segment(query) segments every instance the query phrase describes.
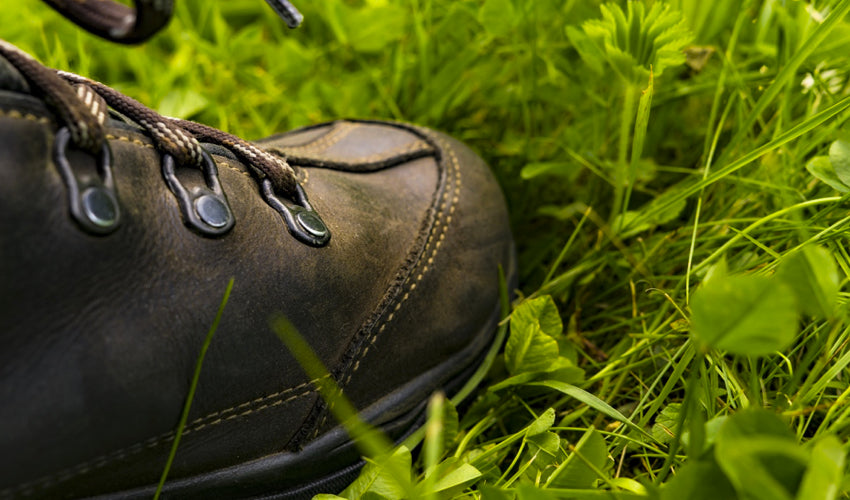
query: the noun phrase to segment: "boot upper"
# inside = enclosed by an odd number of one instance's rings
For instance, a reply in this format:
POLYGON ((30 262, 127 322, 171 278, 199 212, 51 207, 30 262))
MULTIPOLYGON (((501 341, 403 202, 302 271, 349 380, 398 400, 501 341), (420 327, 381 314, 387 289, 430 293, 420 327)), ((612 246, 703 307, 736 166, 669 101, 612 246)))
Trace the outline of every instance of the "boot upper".
MULTIPOLYGON (((40 99, 26 93, 24 86, 7 83, 0 98, 0 346, 0 497, 76 497, 144 487, 157 482, 171 445, 200 349, 231 277, 234 287, 205 360, 187 425, 169 478, 179 479, 284 453, 296 453, 337 426, 311 381, 269 326, 275 317, 285 317, 310 344, 348 398, 361 410, 389 401, 425 373, 437 374, 415 390, 424 395, 440 386, 475 356, 490 339, 482 331, 498 306, 499 268, 512 268, 512 245, 504 199, 488 168, 469 148, 437 132, 396 122, 336 121, 261 140, 255 145, 288 161, 309 201, 332 235, 325 246, 315 247, 293 237, 280 213, 267 203, 252 167, 222 147, 207 145, 235 222, 226 234, 209 236, 190 228, 162 174, 163 155, 143 130, 114 116, 105 123, 121 223, 107 235, 86 231, 69 214, 68 189, 57 165, 56 137, 63 124, 40 99)), ((79 175, 94 175, 97 159, 73 148, 65 156, 79 175)), ((200 171, 180 167, 176 175, 189 189, 207 182, 200 171)), ((413 403, 403 398, 389 406, 402 414, 413 403)), ((390 420, 394 414, 385 412, 373 419, 390 420)))

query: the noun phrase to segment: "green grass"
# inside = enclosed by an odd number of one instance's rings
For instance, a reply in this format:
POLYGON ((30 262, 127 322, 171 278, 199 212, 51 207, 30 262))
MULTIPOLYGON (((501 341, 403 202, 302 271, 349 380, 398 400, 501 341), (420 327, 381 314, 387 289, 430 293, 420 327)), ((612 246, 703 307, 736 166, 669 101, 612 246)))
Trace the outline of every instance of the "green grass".
POLYGON ((653 19, 649 4, 643 15, 605 24, 599 1, 432 0, 300 2, 306 21, 301 30, 289 31, 260 0, 177 1, 176 17, 166 31, 141 48, 119 48, 82 33, 34 0, 7 5, 0 13, 1 35, 50 65, 96 78, 167 114, 196 120, 251 138, 338 117, 398 119, 438 128, 468 142, 492 165, 506 192, 520 255, 520 289, 504 356, 498 356, 471 405, 458 416, 447 401, 432 413, 423 453, 413 456, 405 448, 370 465, 344 496, 460 498, 705 498, 824 499, 850 496, 845 460, 850 436, 850 326, 846 315, 850 276, 848 196, 850 181, 850 106, 848 1, 670 0, 687 31, 670 31, 679 18, 653 19), (655 39, 658 51, 643 50, 655 39))

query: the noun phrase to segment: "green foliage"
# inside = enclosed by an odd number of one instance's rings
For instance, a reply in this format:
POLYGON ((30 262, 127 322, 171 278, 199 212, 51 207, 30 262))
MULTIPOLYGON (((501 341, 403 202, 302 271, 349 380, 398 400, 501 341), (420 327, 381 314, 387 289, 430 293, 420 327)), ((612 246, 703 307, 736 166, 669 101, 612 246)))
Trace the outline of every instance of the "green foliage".
POLYGON ((407 495, 399 479, 399 472, 393 473, 393 468, 397 471, 410 471, 412 462, 411 451, 403 446, 399 446, 391 456, 380 464, 371 462, 366 465, 358 478, 343 491, 339 496, 350 500, 356 500, 368 498, 405 498, 407 495))
POLYGON ((561 320, 556 307, 549 296, 537 299, 526 301, 515 310, 512 316, 511 331, 505 349, 505 355, 506 365, 510 373, 515 374, 523 372, 543 371, 549 368, 554 363, 558 356, 558 345, 555 337, 560 335, 562 330, 561 320))
POLYGON ((816 156, 810 159, 806 166, 807 170, 814 176, 832 187, 842 193, 847 193, 850 189, 850 154, 850 143, 843 140, 836 140, 831 144, 828 155, 820 156, 816 156))
POLYGON ((795 300, 792 288, 774 277, 751 275, 734 275, 715 278, 707 282, 695 293, 691 302, 692 316, 692 332, 697 341, 706 346, 746 355, 765 355, 783 348, 792 341, 797 331, 797 317, 795 300))
POLYGON ((807 246, 800 251, 795 253, 782 263, 779 269, 779 278, 790 286, 793 291, 802 312, 816 317, 831 318, 835 315, 838 296, 840 286, 838 269, 830 251, 823 247, 807 246))
POLYGON ((608 451, 605 441, 594 428, 589 428, 572 449, 572 453, 567 457, 549 477, 546 484, 555 488, 578 489, 588 489, 595 485, 608 464, 608 451))
POLYGON ((650 498, 765 498, 820 499, 849 497, 845 450, 850 439, 850 328, 846 321, 850 260, 847 244, 850 165, 848 158, 850 1, 683 0, 635 2, 480 0, 333 0, 299 3, 306 19, 303 29, 288 32, 261 0, 181 0, 170 28, 143 47, 115 47, 82 33, 36 2, 10 3, 0 14, 1 35, 52 66, 89 75, 169 114, 200 121, 251 138, 338 117, 399 119, 435 127, 470 143, 493 167, 508 197, 520 263, 519 289, 503 357, 497 355, 479 390, 456 416, 447 400, 433 401, 420 452, 384 450, 388 444, 366 427, 359 427, 372 460, 343 498, 650 498))
POLYGON ((846 455, 836 437, 828 435, 806 447, 800 446, 786 423, 775 414, 762 410, 746 410, 724 420, 710 453, 686 464, 677 476, 662 489, 661 499, 687 498, 694 499, 722 498, 731 500, 742 499, 836 499, 844 472, 846 455))
POLYGON ((651 72, 660 76, 666 68, 680 65, 685 62, 684 47, 691 41, 691 35, 685 27, 681 15, 662 2, 655 3, 647 10, 643 2, 630 0, 625 13, 619 5, 612 3, 601 5, 602 19, 589 20, 582 24, 583 34, 573 27, 567 27, 567 34, 587 66, 600 74, 604 71, 600 63, 606 61, 610 69, 625 82, 639 84, 647 80, 651 72))

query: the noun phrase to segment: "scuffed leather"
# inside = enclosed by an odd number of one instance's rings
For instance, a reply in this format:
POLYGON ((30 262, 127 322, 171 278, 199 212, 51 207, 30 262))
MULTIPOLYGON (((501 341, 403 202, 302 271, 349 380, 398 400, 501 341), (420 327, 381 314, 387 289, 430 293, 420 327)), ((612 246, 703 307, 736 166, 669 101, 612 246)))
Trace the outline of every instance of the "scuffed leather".
POLYGON ((51 157, 56 120, 36 99, 0 91, 0 431, 0 498, 77 498, 155 484, 164 465, 199 351, 231 276, 234 290, 207 355, 189 420, 169 478, 180 478, 239 464, 282 451, 296 451, 335 425, 309 380, 268 325, 271 317, 284 315, 299 329, 357 407, 366 408, 475 341, 498 300, 498 267, 510 266, 511 239, 504 200, 485 164, 466 147, 436 132, 400 124, 369 122, 335 122, 260 141, 260 146, 289 157, 311 202, 333 234, 326 248, 307 247, 290 236, 279 214, 264 202, 246 167, 231 157, 212 154, 237 223, 229 234, 213 239, 188 230, 160 172, 160 155, 143 134, 123 124, 111 123, 109 137, 122 221, 111 235, 95 236, 82 231, 69 216, 66 191, 51 157))

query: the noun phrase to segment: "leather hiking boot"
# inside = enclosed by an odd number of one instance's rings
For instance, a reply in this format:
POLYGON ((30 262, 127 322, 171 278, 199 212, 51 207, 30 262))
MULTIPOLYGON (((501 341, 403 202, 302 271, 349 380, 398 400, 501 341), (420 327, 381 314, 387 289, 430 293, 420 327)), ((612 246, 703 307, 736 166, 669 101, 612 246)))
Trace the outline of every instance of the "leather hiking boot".
POLYGON ((398 123, 338 120, 250 143, 200 124, 163 117, 111 88, 76 75, 48 70, 6 42, 0 42, 0 443, 0 498, 151 498, 166 462, 201 348, 231 277, 235 285, 206 356, 188 419, 163 492, 170 498, 298 498, 342 489, 356 474, 361 458, 351 439, 331 416, 316 388, 270 326, 271 317, 286 317, 316 353, 363 418, 398 440, 421 424, 426 401, 435 390, 456 391, 480 363, 499 321, 499 268, 513 275, 513 247, 503 195, 484 162, 465 146, 435 131, 398 123))

